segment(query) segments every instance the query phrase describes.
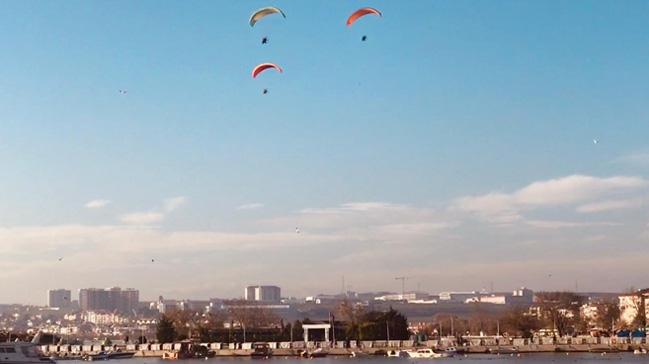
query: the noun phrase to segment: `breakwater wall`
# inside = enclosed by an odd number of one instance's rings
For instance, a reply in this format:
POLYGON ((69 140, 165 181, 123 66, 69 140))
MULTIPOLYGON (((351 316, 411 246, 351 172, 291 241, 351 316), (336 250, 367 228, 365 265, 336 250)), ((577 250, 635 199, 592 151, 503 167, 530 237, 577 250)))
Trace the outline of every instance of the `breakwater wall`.
MULTIPOLYGON (((479 353, 493 353, 506 354, 510 353, 585 352, 605 352, 632 351, 636 349, 642 349, 649 350, 649 345, 645 338, 572 337, 562 338, 553 338, 549 337, 532 339, 512 338, 472 338, 464 341, 460 346, 454 338, 445 338, 441 340, 431 340, 417 343, 411 340, 372 341, 328 342, 270 342, 266 343, 275 356, 296 356, 303 352, 321 348, 325 349, 329 355, 349 355, 353 352, 360 352, 372 355, 380 355, 392 350, 409 350, 424 347, 443 349, 450 347, 456 347, 458 351, 466 354, 479 353)), ((93 354, 103 351, 134 351, 138 357, 160 357, 164 352, 173 351, 180 351, 188 343, 164 343, 162 344, 143 344, 109 345, 96 344, 80 345, 42 345, 41 350, 48 355, 63 358, 76 358, 88 354, 93 354)), ((195 343, 191 345, 202 346, 213 351, 216 356, 248 356, 253 352, 253 342, 243 343, 195 343)))

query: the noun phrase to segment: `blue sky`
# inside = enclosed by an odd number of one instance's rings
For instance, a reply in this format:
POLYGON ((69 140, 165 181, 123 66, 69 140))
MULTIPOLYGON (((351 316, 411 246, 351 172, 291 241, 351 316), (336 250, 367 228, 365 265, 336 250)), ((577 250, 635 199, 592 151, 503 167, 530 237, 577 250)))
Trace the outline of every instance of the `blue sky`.
POLYGON ((584 289, 614 290, 644 283, 634 277, 633 263, 648 258, 649 108, 649 31, 646 26, 647 1, 497 1, 391 1, 274 1, 137 1, 5 1, 0 8, 0 166, 0 243, 5 246, 0 262, 0 282, 11 288, 0 295, 1 302, 41 302, 45 288, 122 285, 141 287, 144 296, 208 297, 241 295, 243 284, 277 283, 293 296, 337 291, 342 274, 356 290, 399 289, 392 276, 410 275, 426 290, 483 288, 492 280, 500 290, 525 284, 537 289, 572 288, 576 279, 584 289), (251 29, 246 21, 253 10, 270 4, 282 7, 288 18, 270 16, 251 29), (346 16, 363 5, 379 8, 385 17, 366 17, 347 29, 346 16), (268 72, 253 80, 249 75, 253 65, 274 61, 284 68, 284 74, 268 72), (34 283, 29 291, 16 282, 16 274, 34 283), (520 268, 530 272, 525 279, 512 277, 520 268), (195 275, 210 277, 191 285, 195 275), (263 35, 271 39, 267 46, 259 44, 263 35), (548 280, 548 263, 555 278, 548 280))

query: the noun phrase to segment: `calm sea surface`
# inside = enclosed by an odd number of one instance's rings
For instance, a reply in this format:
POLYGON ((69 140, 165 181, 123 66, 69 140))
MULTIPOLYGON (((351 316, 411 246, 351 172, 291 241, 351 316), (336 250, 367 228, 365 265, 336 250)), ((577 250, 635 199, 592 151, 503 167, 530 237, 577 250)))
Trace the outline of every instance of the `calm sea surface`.
MULTIPOLYGON (((334 364, 344 362, 350 364, 356 363, 361 364, 422 364, 430 362, 460 362, 464 364, 479 363, 485 364, 490 363, 536 363, 540 364, 547 363, 618 363, 622 364, 633 363, 649 363, 649 355, 634 355, 630 353, 617 353, 604 355, 592 353, 573 353, 569 355, 556 353, 546 354, 524 354, 520 357, 513 357, 505 355, 471 355, 467 357, 459 356, 453 358, 433 359, 418 359, 375 357, 352 358, 331 356, 326 358, 306 359, 279 357, 274 357, 268 360, 258 359, 228 357, 224 358, 214 358, 206 360, 195 359, 181 361, 188 364, 193 363, 206 362, 210 364, 223 364, 273 362, 277 364, 303 364, 307 361, 312 364, 334 364)), ((150 358, 132 358, 134 359, 111 361, 117 364, 169 364, 173 362, 150 358)), ((79 364, 88 362, 74 361, 60 361, 59 364, 79 364)))

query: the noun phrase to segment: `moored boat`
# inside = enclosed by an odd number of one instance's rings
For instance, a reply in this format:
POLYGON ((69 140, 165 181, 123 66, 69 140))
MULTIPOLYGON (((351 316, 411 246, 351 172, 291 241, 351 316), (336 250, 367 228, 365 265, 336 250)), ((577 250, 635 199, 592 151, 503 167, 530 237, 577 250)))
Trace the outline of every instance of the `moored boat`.
POLYGON ((266 343, 254 343, 253 346, 251 356, 253 358, 261 358, 265 359, 270 358, 271 355, 272 357, 272 352, 269 345, 266 343))
POLYGON ((451 354, 444 352, 436 352, 433 350, 429 348, 422 348, 424 349, 412 350, 406 351, 406 352, 410 358, 440 358, 449 357, 452 355, 451 354))
POLYGON ((321 348, 319 348, 312 351, 304 351, 301 355, 302 357, 307 358, 317 358, 326 357, 328 353, 321 348))
POLYGON ((27 342, 17 342, 8 342, 0 343, 0 364, 34 364, 55 363, 55 361, 44 355, 36 344, 27 342))

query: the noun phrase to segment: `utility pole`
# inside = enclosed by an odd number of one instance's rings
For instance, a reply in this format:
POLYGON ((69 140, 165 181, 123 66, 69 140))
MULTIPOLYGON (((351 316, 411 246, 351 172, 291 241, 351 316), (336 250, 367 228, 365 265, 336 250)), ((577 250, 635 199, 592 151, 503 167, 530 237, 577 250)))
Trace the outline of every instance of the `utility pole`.
POLYGON ((386 326, 387 340, 389 343, 390 339, 389 322, 387 319, 386 322, 386 326))
POLYGON ((454 317, 452 316, 450 317, 451 329, 451 336, 454 336, 454 317))

